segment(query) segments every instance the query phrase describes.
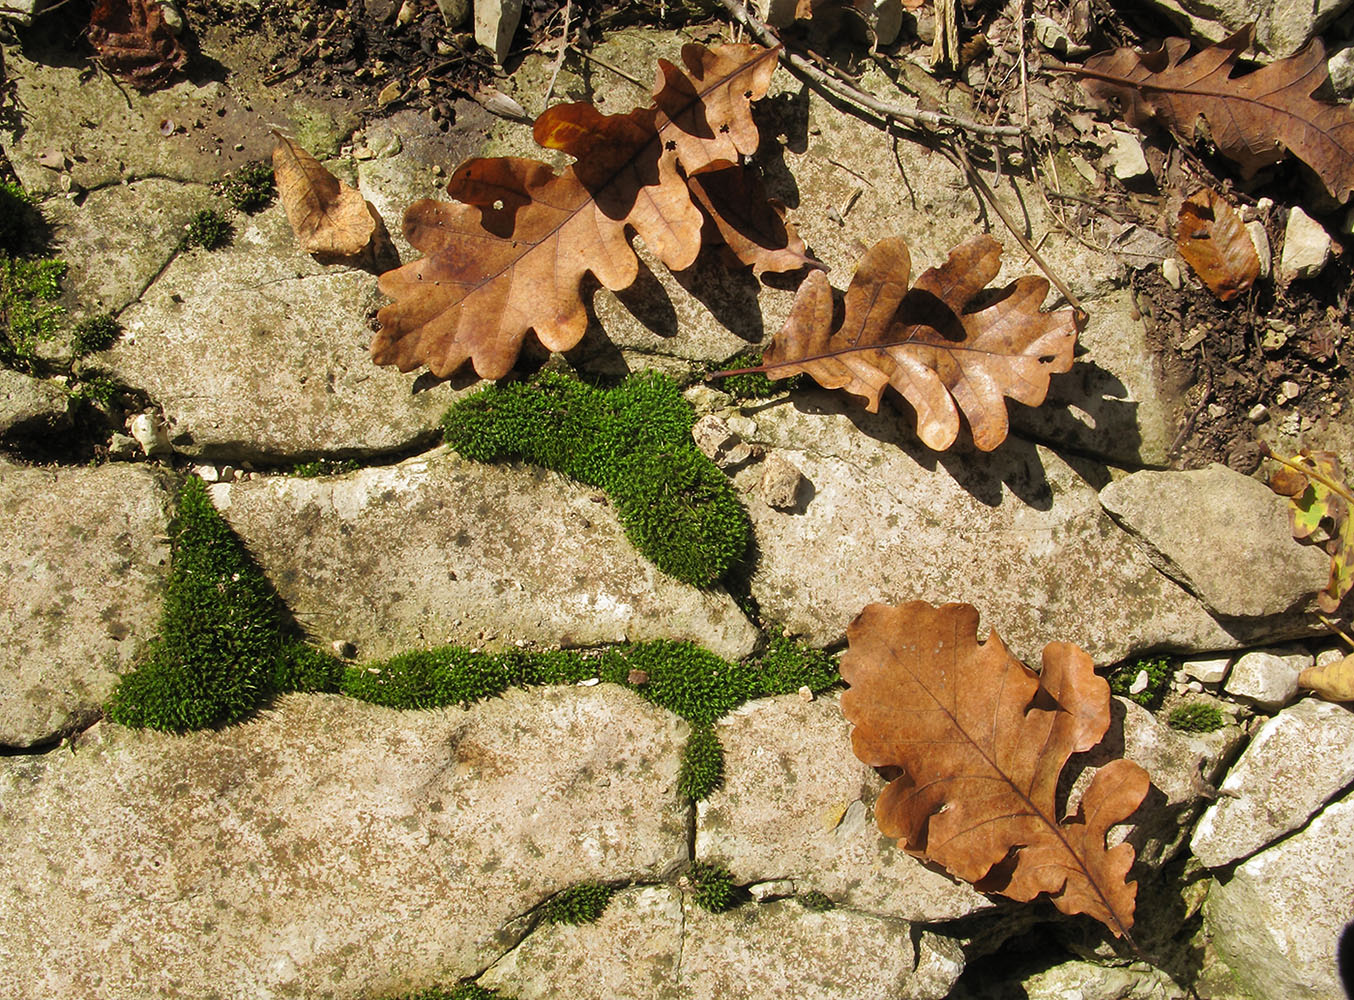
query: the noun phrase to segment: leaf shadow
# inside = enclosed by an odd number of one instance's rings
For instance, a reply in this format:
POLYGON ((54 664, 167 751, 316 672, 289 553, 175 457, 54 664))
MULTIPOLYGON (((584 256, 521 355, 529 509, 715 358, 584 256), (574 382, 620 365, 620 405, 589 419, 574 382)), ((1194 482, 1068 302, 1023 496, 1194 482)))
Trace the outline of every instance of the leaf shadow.
POLYGON ((1140 452, 1144 441, 1138 415, 1140 403, 1129 398, 1130 392, 1122 379, 1093 360, 1079 357, 1070 372, 1052 375, 1046 401, 1037 408, 1009 400, 1008 411, 1013 431, 1024 437, 1057 449, 1085 480, 1098 490, 1111 481, 1106 461, 1133 466, 1150 464, 1140 452), (1064 450, 1079 453, 1080 457, 1067 455, 1064 450))
POLYGON ((703 305, 724 328, 747 343, 759 343, 766 333, 759 299, 760 283, 749 268, 741 266, 731 267, 719 259, 720 255, 706 251, 701 253, 691 267, 683 271, 673 273, 673 277, 684 290, 703 305))

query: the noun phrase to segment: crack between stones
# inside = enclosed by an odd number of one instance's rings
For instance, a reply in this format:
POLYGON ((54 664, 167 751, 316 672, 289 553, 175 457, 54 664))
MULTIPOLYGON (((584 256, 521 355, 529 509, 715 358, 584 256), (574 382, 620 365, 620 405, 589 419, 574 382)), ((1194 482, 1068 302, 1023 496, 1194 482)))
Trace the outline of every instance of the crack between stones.
POLYGON ((91 713, 77 715, 55 733, 22 747, 8 744, 0 744, 0 758, 27 757, 43 756, 58 750, 80 736, 102 720, 104 716, 102 710, 95 710, 91 713))

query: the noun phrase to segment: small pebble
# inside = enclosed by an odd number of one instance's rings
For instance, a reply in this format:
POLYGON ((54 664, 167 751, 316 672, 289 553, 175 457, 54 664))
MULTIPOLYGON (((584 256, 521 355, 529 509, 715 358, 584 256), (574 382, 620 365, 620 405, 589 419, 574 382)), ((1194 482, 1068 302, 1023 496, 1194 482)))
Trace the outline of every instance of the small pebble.
POLYGON ((812 702, 815 697, 814 693, 810 687, 806 685, 799 687, 798 694, 801 701, 806 702, 812 702))
POLYGON ((593 677, 579 682, 577 686, 589 687, 598 685, 600 682, 600 678, 593 677))
POLYGON ((1251 422, 1257 424, 1264 422, 1268 417, 1268 408, 1263 404, 1257 403, 1247 412, 1247 419, 1251 422))
POLYGON ((649 675, 647 671, 636 669, 631 669, 627 676, 627 683, 634 686, 641 686, 648 683, 649 679, 649 675))
POLYGON ((1172 288, 1178 290, 1182 288, 1182 276, 1180 267, 1178 262, 1173 258, 1169 258, 1162 259, 1161 268, 1163 277, 1172 288))
POLYGON ((1302 387, 1295 381, 1287 380, 1281 383, 1279 393, 1280 398, 1284 401, 1290 401, 1295 399, 1302 393, 1302 387))
POLYGON ((1132 695, 1140 694, 1147 689, 1150 679, 1147 670, 1143 668, 1135 677, 1129 688, 1129 693, 1132 695))

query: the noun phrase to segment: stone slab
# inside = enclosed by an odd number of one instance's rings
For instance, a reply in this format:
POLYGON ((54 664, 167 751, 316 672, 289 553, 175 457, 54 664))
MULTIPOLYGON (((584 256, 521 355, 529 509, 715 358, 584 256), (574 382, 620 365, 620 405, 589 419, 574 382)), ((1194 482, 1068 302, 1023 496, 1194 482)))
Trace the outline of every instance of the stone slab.
POLYGON ((147 468, 115 465, 92 468, 28 468, 0 461, 0 746, 27 747, 94 721, 119 675, 130 669, 158 628, 162 585, 169 557, 164 492, 147 468))
POLYGON ((755 701, 721 719, 715 726, 725 752, 725 784, 697 806, 696 855, 726 866, 739 884, 778 878, 792 878, 797 892, 815 890, 826 893, 838 906, 920 922, 952 920, 992 908, 992 902, 967 884, 924 865, 877 831, 872 808, 886 782, 851 753, 850 726, 841 714, 838 695, 826 696, 807 703, 793 695, 755 701))
POLYGON ((733 661, 753 653, 759 635, 724 590, 701 591, 665 576, 631 546, 603 494, 536 466, 475 464, 441 448, 401 464, 319 479, 273 477, 212 487, 212 496, 301 622, 321 639, 353 642, 362 658, 385 657, 408 648, 455 642, 468 646, 507 645, 519 640, 546 646, 591 646, 615 641, 671 638, 692 640, 733 661))
POLYGON ((473 708, 401 713, 334 696, 287 695, 249 723, 181 736, 129 731, 102 722, 72 753, 0 760, 0 907, 6 915, 6 939, 0 946, 0 993, 13 1000, 107 1000, 136 997, 235 1000, 296 996, 345 998, 397 995, 481 971, 520 939, 516 919, 571 883, 589 880, 657 880, 687 859, 686 810, 675 788, 686 724, 617 687, 517 690, 473 708))
POLYGON ((1301 648, 1253 649, 1238 658, 1232 666, 1223 689, 1233 697, 1254 703, 1264 710, 1272 711, 1282 708, 1296 696, 1298 689, 1297 679, 1303 669, 1313 664, 1313 657, 1301 648))

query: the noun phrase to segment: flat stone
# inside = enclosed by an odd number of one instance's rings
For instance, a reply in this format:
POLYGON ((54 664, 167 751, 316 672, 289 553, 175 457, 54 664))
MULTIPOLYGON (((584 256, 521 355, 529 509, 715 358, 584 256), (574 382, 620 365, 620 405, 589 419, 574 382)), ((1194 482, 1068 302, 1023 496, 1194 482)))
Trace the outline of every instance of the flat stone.
POLYGON ((771 507, 780 510, 788 510, 796 508, 801 503, 801 496, 804 492, 805 480, 800 470, 779 452, 769 454, 763 464, 758 493, 762 501, 771 507))
POLYGON ((95 720, 119 675, 130 669, 158 628, 162 584, 168 555, 165 495, 147 468, 109 465, 96 468, 25 468, 0 460, 0 746, 28 747, 95 720))
POLYGON ((1286 283, 1296 280, 1315 277, 1324 269, 1330 258, 1334 244, 1324 227, 1296 206, 1291 209, 1286 225, 1283 248, 1280 256, 1279 271, 1280 281, 1286 283))
POLYGON ((1337 96, 1346 101, 1354 97, 1354 46, 1348 46, 1331 53, 1327 61, 1328 73, 1332 88, 1337 96))
POLYGON ((63 387, 49 381, 36 379, 12 370, 0 368, 0 442, 19 443, 29 439, 41 439, 69 430, 73 426, 69 393, 63 387))
POLYGON ((1116 177, 1122 181, 1131 181, 1152 175, 1140 142, 1132 133, 1114 129, 1112 133, 1115 143, 1115 148, 1109 155, 1110 165, 1116 177))
POLYGON ((1211 883, 1204 911, 1206 933, 1241 985, 1254 997, 1281 997, 1287 1000, 1330 1000, 1344 995, 1337 977, 1336 947, 1349 918, 1349 900, 1354 897, 1354 796, 1348 795, 1324 808, 1305 829, 1254 856, 1236 868, 1230 880, 1211 883))
POLYGON ((284 696, 249 723, 179 736, 126 730, 103 722, 74 752, 0 760, 0 903, 6 915, 6 944, 0 952, 0 993, 15 1000, 98 1000, 133 996, 202 997, 245 989, 253 996, 332 996, 336 981, 350 997, 399 995, 476 973, 517 942, 519 917, 568 885, 587 880, 656 881, 687 859, 685 810, 675 788, 686 723, 621 689, 607 686, 516 690, 468 709, 397 712, 334 696, 284 696))
POLYGON ((1179 25, 1176 31, 1162 33, 1191 34, 1210 42, 1217 42, 1248 24, 1256 25, 1256 41, 1260 49, 1275 59, 1290 57, 1312 38, 1321 32, 1349 6, 1349 0, 1264 0, 1258 3, 1245 0, 1153 0, 1153 4, 1169 15, 1179 25))
MULTIPOLYGON (((1056 640, 1075 642, 1101 663, 1119 662, 1139 650, 1168 648, 1185 651, 1235 648, 1250 628, 1292 635, 1292 621, 1262 620, 1242 628, 1224 629, 1196 599, 1153 567, 1145 552, 1102 511, 1094 487, 1053 452, 1013 438, 989 455, 957 450, 938 456, 921 446, 896 409, 872 416, 842 395, 807 389, 784 405, 765 408, 758 416, 759 435, 768 450, 782 450, 813 485, 813 496, 801 513, 791 518, 756 503, 748 506, 761 554, 750 587, 765 616, 825 647, 843 639, 846 626, 869 602, 964 601, 980 608, 983 634, 993 626, 1022 660, 1038 664, 1044 644, 1056 640)), ((1077 464, 1088 476, 1109 478, 1103 466, 1077 464)))
POLYGON ((174 451, 199 459, 223 461, 300 461, 320 455, 372 455, 401 450, 434 439, 441 414, 459 393, 451 383, 417 379, 373 364, 367 351, 371 335, 365 319, 380 305, 374 275, 342 265, 322 265, 298 250, 280 204, 241 222, 232 245, 214 252, 192 251, 179 255, 141 299, 120 316, 128 334, 100 358, 101 365, 131 386, 145 390, 162 406, 174 451))
POLYGON ((1180 667, 1187 676, 1201 683, 1210 685, 1219 684, 1225 679, 1232 657, 1207 657, 1186 659, 1181 662, 1180 667))
POLYGON ((756 631, 724 590, 700 591, 661 573, 629 544, 609 504, 594 501, 599 492, 537 467, 474 463, 441 448, 398 465, 315 479, 274 477, 212 487, 213 498, 300 620, 326 644, 337 637, 353 642, 362 658, 389 656, 408 648, 455 642, 469 646, 502 645, 519 640, 549 646, 589 646, 627 639, 675 638, 694 641, 733 661, 751 654, 759 639, 756 631))
POLYGON ((994 904, 967 884, 925 866, 876 830, 872 806, 886 783, 851 752, 850 726, 842 716, 837 694, 806 704, 793 695, 759 700, 731 713, 715 725, 725 752, 725 784, 697 805, 696 856, 726 866, 739 884, 791 877, 798 891, 814 889, 825 893, 843 907, 919 922, 932 922, 960 918, 989 908, 994 904))
POLYGON ((523 0, 476 0, 474 7, 474 33, 476 42, 489 50, 500 65, 504 62, 510 50, 512 40, 521 18, 523 0))
POLYGON ((1233 665, 1223 689, 1228 694, 1254 703, 1263 709, 1272 710, 1278 709, 1292 701, 1297 692, 1297 678, 1302 669, 1313 664, 1313 658, 1303 650, 1253 650, 1239 657, 1233 665))
POLYGON ((1256 734, 1219 788, 1220 796, 1206 811, 1190 840, 1193 854, 1207 867, 1219 867, 1244 859, 1306 823, 1325 803, 1354 781, 1354 713, 1344 706, 1306 697, 1266 722, 1256 734))
POLYGON ((1278 497, 1262 483, 1215 462, 1205 469, 1182 472, 1137 472, 1105 487, 1100 494, 1101 505, 1136 539, 1155 566, 1200 598, 1216 614, 1231 617, 1254 617, 1280 614, 1305 606, 1327 582, 1330 560, 1316 547, 1295 544, 1289 526, 1285 498, 1278 497), (1244 534, 1236 529, 1241 524, 1248 526, 1244 534), (1263 571, 1249 572, 1249 567, 1263 567, 1263 571))
POLYGON ((1021 980, 1021 985, 1028 1000, 1154 1000, 1183 1000, 1187 995, 1166 973, 1141 962, 1126 966, 1106 966, 1074 959, 1021 980))

